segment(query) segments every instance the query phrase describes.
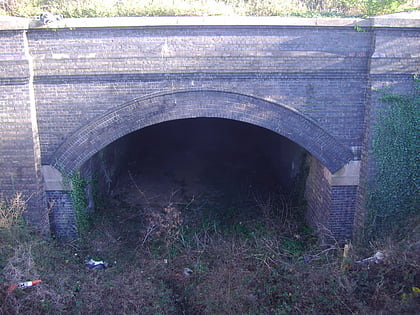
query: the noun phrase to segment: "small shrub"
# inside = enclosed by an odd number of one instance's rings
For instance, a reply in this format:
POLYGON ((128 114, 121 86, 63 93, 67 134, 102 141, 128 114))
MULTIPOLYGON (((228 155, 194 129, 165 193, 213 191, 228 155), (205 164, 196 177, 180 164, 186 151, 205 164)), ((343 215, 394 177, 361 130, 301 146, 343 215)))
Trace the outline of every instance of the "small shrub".
POLYGON ((180 232, 180 227, 183 221, 180 210, 175 207, 171 202, 160 211, 152 210, 146 214, 146 223, 144 235, 142 243, 145 244, 148 240, 153 239, 160 238, 164 240, 167 247, 171 245, 174 241, 175 242, 180 232))
POLYGON ((26 202, 23 198, 21 193, 16 193, 14 197, 7 201, 0 197, 0 229, 8 229, 22 221, 22 215, 26 208, 26 202))
POLYGON ((409 0, 368 0, 365 4, 365 10, 366 14, 371 16, 376 15, 388 14, 401 11, 404 7, 406 5, 411 1, 409 0))

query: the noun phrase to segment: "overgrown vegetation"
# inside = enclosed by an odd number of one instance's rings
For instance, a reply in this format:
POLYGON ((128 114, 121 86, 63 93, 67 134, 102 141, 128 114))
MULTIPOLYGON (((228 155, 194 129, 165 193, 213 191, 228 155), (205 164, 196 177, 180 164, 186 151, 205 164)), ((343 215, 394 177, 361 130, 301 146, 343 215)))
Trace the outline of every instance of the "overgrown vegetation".
POLYGON ((89 230, 90 226, 90 214, 88 211, 88 204, 87 187, 88 183, 86 179, 82 176, 80 172, 76 172, 68 177, 64 176, 66 186, 71 187, 69 189, 73 205, 74 212, 76 224, 76 229, 79 235, 83 235, 89 230))
POLYGON ((381 91, 383 95, 380 99, 383 105, 373 134, 373 151, 375 159, 376 175, 370 186, 370 191, 368 205, 370 218, 369 223, 370 238, 376 236, 380 238, 391 235, 395 238, 400 238, 406 236, 407 232, 419 223, 420 187, 419 183, 420 127, 420 81, 416 76, 413 81, 413 90, 411 94, 407 95, 396 94, 391 91, 381 91))
POLYGON ((26 208, 26 202, 23 198, 22 193, 16 193, 14 197, 10 200, 6 200, 0 196, 0 229, 8 229, 16 225, 22 221, 22 215, 26 208))
POLYGON ((416 8, 416 1, 410 0, 290 0, 170 0, 152 0, 148 1, 136 0, 91 0, 87 1, 73 0, 66 1, 56 0, 2 0, 0 4, 0 14, 29 17, 34 17, 45 11, 63 15, 65 17, 94 17, 129 16, 177 16, 228 15, 272 16, 276 15, 315 16, 369 16, 399 12, 416 8))
POLYGON ((134 180, 132 184, 118 191, 107 207, 97 212, 91 228, 82 239, 68 243, 57 243, 51 239, 41 238, 16 220, 15 201, 1 202, 1 212, 10 217, 0 229, 0 314, 88 314, 92 313, 119 314, 361 314, 365 313, 414 314, 419 305, 419 240, 412 236, 398 243, 386 242, 371 244, 364 248, 351 247, 349 256, 343 262, 342 249, 336 244, 322 248, 318 247, 316 239, 301 221, 299 211, 282 192, 266 194, 253 191, 248 198, 226 200, 219 195, 210 194, 187 198, 178 190, 168 195, 148 195, 134 180), (29 288, 6 292, 10 284, 35 279, 43 280, 40 284, 29 288), (378 249, 385 253, 385 261, 380 263, 356 263, 361 259, 374 254, 378 249), (110 264, 105 270, 91 270, 84 264, 87 259, 104 260, 110 264))

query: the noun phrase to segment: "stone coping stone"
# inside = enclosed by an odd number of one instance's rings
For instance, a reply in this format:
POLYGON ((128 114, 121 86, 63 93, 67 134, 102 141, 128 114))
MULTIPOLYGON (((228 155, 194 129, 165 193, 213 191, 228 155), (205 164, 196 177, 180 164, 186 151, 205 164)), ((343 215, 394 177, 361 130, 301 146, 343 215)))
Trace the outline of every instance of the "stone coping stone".
POLYGON ((298 26, 345 27, 355 27, 356 25, 362 27, 389 27, 420 28, 420 11, 409 12, 373 17, 364 19, 360 18, 310 18, 288 17, 272 16, 266 17, 244 16, 216 16, 194 17, 109 17, 103 18, 99 17, 83 18, 65 18, 59 21, 44 25, 38 20, 17 17, 5 16, 0 16, 0 30, 48 29, 71 28, 95 28, 118 27, 147 27, 170 26, 298 26))

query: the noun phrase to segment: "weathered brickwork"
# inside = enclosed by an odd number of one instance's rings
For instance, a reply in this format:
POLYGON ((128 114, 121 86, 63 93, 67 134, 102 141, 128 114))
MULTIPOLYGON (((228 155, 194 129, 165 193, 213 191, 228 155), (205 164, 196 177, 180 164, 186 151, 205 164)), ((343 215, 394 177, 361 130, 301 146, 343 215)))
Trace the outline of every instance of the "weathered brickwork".
POLYGON ((305 198, 308 203, 308 207, 306 215, 306 219, 309 225, 316 231, 318 231, 324 236, 322 241, 329 242, 333 240, 340 240, 349 239, 352 237, 355 207, 357 198, 358 185, 333 185, 331 172, 316 159, 310 155, 308 162, 310 168, 306 184, 305 198))
POLYGON ((292 27, 213 27, 203 28, 178 26, 165 28, 140 27, 133 29, 38 30, 30 33, 30 48, 34 59, 36 88, 43 163, 51 163, 54 153, 64 138, 106 112, 134 99, 157 93, 195 88, 200 89, 215 89, 252 95, 296 109, 320 123, 324 129, 349 146, 357 146, 362 138, 362 128, 363 112, 367 82, 367 59, 370 54, 371 38, 369 32, 356 32, 351 28, 333 28, 329 29, 292 27), (56 117, 60 113, 61 122, 59 126, 49 117, 56 117))
POLYGON ((289 138, 305 148, 335 172, 349 161, 353 156, 350 150, 323 130, 313 121, 289 109, 270 102, 240 94, 209 90, 187 90, 180 92, 164 94, 133 101, 109 113, 94 121, 70 137, 56 153, 54 163, 57 168, 64 168, 67 172, 72 172, 77 169, 95 153, 110 143, 133 131, 158 123, 175 119, 198 117, 211 117, 232 119, 257 125, 274 131, 289 138))
MULTIPOLYGON (((377 97, 371 93, 371 87, 390 85, 402 88, 413 73, 419 73, 419 25, 404 23, 405 27, 382 22, 343 20, 336 22, 320 21, 289 24, 280 17, 277 24, 272 22, 260 25, 220 25, 208 23, 204 26, 179 23, 136 25, 113 27, 87 25, 89 20, 82 20, 77 26, 64 23, 53 28, 38 28, 16 23, 10 29, 0 30, 0 90, 2 94, 0 118, 0 189, 6 196, 17 190, 24 190, 27 196, 35 196, 28 212, 31 221, 45 222, 47 205, 41 184, 40 165, 53 165, 67 173, 80 168, 88 159, 108 144, 131 132, 156 123, 180 118, 209 117, 227 118, 251 123, 277 132, 304 147, 314 156, 306 193, 309 204, 308 220, 318 226, 323 225, 339 237, 349 237, 353 221, 357 227, 363 220, 364 185, 347 184, 334 187, 329 176, 350 161, 362 159, 361 175, 363 184, 372 172, 369 150, 370 130, 378 106, 377 97), (363 32, 356 31, 353 25, 357 22, 365 28, 363 32), (40 152, 36 146, 39 138, 40 152)), ((52 217, 54 229, 58 231, 66 224, 70 207, 68 198, 50 189, 46 194, 49 201, 57 200, 52 217)))
MULTIPOLYGON (((316 231, 322 231, 322 234, 331 235, 329 224, 331 197, 331 187, 327 178, 329 174, 327 169, 316 159, 308 156, 309 172, 306 184, 305 195, 305 199, 307 200, 308 206, 306 214, 306 221, 311 228, 316 231)), ((327 241, 329 240, 322 239, 322 241, 327 241)))
POLYGON ((60 190, 61 191, 47 191, 47 200, 49 207, 49 211, 51 226, 51 232, 55 235, 62 240, 66 240, 71 239, 77 236, 77 231, 75 218, 71 196, 68 192, 60 190))
POLYGON ((349 239, 352 237, 354 216, 357 192, 357 186, 347 185, 349 186, 331 186, 331 194, 330 213, 329 218, 328 225, 333 235, 338 239, 349 239))
POLYGON ((28 202, 28 210, 25 214, 26 219, 37 225, 44 232, 49 229, 49 225, 45 207, 45 201, 41 183, 40 160, 36 156, 36 151, 34 145, 34 136, 31 118, 29 72, 28 61, 25 51, 25 31, 5 31, 0 33, 0 41, 1 45, 0 52, 0 129, 0 196, 8 198, 17 192, 22 192, 24 197, 28 202))

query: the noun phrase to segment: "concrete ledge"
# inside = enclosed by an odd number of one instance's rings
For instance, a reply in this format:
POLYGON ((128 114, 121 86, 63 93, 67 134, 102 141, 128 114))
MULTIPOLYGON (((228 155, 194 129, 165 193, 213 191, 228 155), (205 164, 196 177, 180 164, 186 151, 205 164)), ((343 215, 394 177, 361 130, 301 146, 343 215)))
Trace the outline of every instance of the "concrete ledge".
POLYGON ((332 186, 354 186, 359 185, 360 169, 360 161, 351 161, 338 171, 336 173, 332 174, 329 181, 332 186))
POLYGON ((122 27, 161 26, 299 26, 352 27, 356 26, 365 27, 420 27, 420 11, 416 11, 409 14, 393 15, 363 19, 359 18, 309 18, 287 17, 273 16, 269 17, 221 16, 193 17, 123 17, 101 18, 69 18, 46 25, 42 25, 39 20, 35 20, 16 17, 0 16, 0 30, 36 29, 78 28, 122 27))
POLYGON ((55 168, 49 165, 42 165, 41 170, 43 176, 45 188, 45 191, 62 191, 67 190, 69 189, 65 189, 65 187, 62 174, 55 168))
POLYGON ((392 14, 373 17, 369 19, 371 22, 371 26, 376 27, 413 27, 415 28, 420 27, 420 9, 419 11, 415 11, 398 13, 392 14))
POLYGON ((30 24, 32 20, 24 18, 8 16, 0 16, 0 30, 11 30, 28 29, 30 24))

